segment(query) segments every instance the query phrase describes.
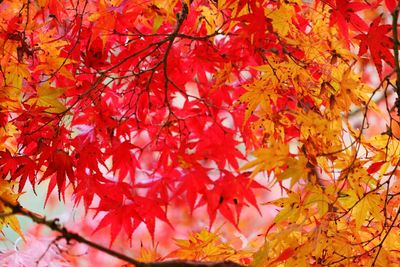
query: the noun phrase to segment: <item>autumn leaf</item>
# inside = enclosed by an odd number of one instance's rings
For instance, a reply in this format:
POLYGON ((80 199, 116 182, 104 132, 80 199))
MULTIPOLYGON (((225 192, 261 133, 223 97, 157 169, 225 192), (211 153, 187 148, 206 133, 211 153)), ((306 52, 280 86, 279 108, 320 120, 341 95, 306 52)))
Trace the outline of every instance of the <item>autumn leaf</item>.
POLYGON ((35 104, 39 106, 39 107, 43 107, 46 108, 46 111, 52 113, 60 113, 65 112, 66 108, 60 101, 60 97, 64 92, 65 91, 59 88, 55 88, 51 87, 49 82, 44 82, 37 90, 37 96, 33 98, 30 99, 27 103, 32 104, 30 105, 35 104))
POLYGON ((379 75, 382 76, 382 59, 392 67, 394 66, 394 61, 393 56, 389 49, 393 47, 393 39, 386 35, 392 30, 392 26, 387 24, 383 25, 379 25, 383 17, 379 16, 375 19, 374 19, 370 26, 367 34, 361 34, 356 36, 355 38, 361 40, 360 47, 358 55, 360 56, 365 54, 367 51, 369 49, 373 63, 374 63, 379 75))
POLYGON ((0 230, 6 225, 8 226, 24 239, 24 235, 21 229, 20 224, 17 218, 13 213, 12 207, 8 205, 16 205, 19 194, 14 193, 11 188, 12 184, 2 179, 0 182, 0 212, 5 215, 0 217, 0 230))
POLYGON ((274 218, 274 223, 281 223, 282 221, 286 221, 295 222, 299 219, 301 219, 299 217, 304 206, 302 203, 301 197, 298 193, 288 191, 288 197, 285 197, 271 201, 264 204, 271 204, 276 206, 279 208, 281 208, 278 213, 274 218))
POLYGON ((24 79, 27 79, 30 75, 28 69, 28 65, 20 63, 15 64, 9 64, 5 70, 5 81, 7 82, 7 86, 5 86, 5 96, 10 100, 7 104, 11 107, 18 107, 18 101, 21 95, 24 79))
POLYGON ((112 169, 116 175, 117 175, 121 181, 125 179, 129 174, 129 179, 134 180, 135 178, 136 167, 140 164, 139 163, 135 155, 136 146, 128 142, 124 142, 115 146, 113 152, 113 164, 112 169))
POLYGON ((284 3, 282 3, 279 8, 275 9, 277 10, 273 10, 266 16, 272 20, 272 24, 275 31, 281 36, 285 36, 289 33, 290 29, 291 24, 292 26, 291 20, 295 17, 295 13, 293 5, 284 3))
POLYGON ((335 0, 329 0, 327 1, 323 1, 328 3, 332 7, 332 11, 330 17, 330 26, 337 23, 339 30, 340 34, 345 38, 346 42, 349 42, 349 25, 354 28, 355 28, 359 31, 368 31, 368 26, 362 18, 355 13, 370 7, 369 5, 360 1, 335 0))
POLYGON ((190 233, 187 240, 183 239, 176 239, 175 242, 179 248, 168 254, 167 258, 178 258, 191 260, 204 261, 225 261, 230 260, 235 262, 239 262, 243 259, 245 259, 250 256, 250 252, 243 250, 237 250, 235 249, 227 243, 222 241, 219 236, 217 231, 215 234, 204 229, 202 231, 190 233))
POLYGON ((263 171, 271 172, 272 170, 276 170, 278 174, 283 170, 287 159, 289 154, 289 147, 285 144, 275 143, 277 144, 272 144, 271 148, 266 148, 260 149, 254 152, 255 159, 247 163, 240 168, 243 170, 254 168, 251 176, 253 177, 260 172, 263 171))
POLYGON ((383 216, 380 211, 381 211, 380 203, 381 203, 379 195, 371 193, 369 193, 362 197, 356 205, 352 210, 352 215, 355 219, 357 229, 361 229, 360 228, 365 222, 367 218, 367 215, 371 214, 376 220, 380 220, 384 217, 383 216))
POLYGON ((282 262, 288 259, 293 256, 295 251, 294 250, 293 248, 288 248, 281 252, 281 253, 275 260, 270 263, 270 264, 274 264, 282 262))
POLYGON ((385 0, 385 4, 388 10, 392 13, 393 13, 398 3, 396 0, 385 0))
POLYGON ((368 173, 371 174, 378 172, 383 164, 385 163, 385 161, 381 161, 379 162, 375 162, 370 165, 367 170, 368 173))
POLYGON ((284 171, 282 173, 277 179, 280 181, 291 178, 290 187, 292 187, 296 184, 298 183, 301 178, 307 178, 308 175, 311 170, 308 166, 308 160, 303 157, 298 158, 300 159, 293 158, 289 158, 287 162, 288 164, 288 168, 284 171))
POLYGON ((157 218, 166 223, 171 227, 172 226, 165 214, 165 212, 161 209, 157 200, 138 196, 132 197, 133 204, 121 206, 108 211, 101 220, 94 232, 94 233, 105 227, 110 226, 110 230, 111 236, 109 245, 110 247, 118 235, 123 229, 130 239, 133 233, 141 223, 145 224, 153 240, 154 238, 155 226, 156 218, 157 218))
POLYGON ((210 229, 216 217, 216 212, 218 211, 231 223, 235 226, 238 227, 239 218, 243 207, 248 203, 255 207, 261 215, 253 190, 256 188, 261 189, 266 189, 257 182, 251 179, 248 174, 242 174, 235 176, 225 171, 224 175, 215 182, 212 190, 207 190, 204 199, 207 203, 207 209, 210 219, 210 229))
POLYGON ((41 181, 45 180, 50 177, 49 187, 46 199, 46 203, 52 191, 55 187, 57 185, 59 192, 59 196, 64 196, 64 192, 66 183, 67 176, 72 185, 73 185, 75 181, 74 170, 73 171, 74 164, 72 159, 65 151, 57 150, 50 160, 49 164, 41 179, 41 181))

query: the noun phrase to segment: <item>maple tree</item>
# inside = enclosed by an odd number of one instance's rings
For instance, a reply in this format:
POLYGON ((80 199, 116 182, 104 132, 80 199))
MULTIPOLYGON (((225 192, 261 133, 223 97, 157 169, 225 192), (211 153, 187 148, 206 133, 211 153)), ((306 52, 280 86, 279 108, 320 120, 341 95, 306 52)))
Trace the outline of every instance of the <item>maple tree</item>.
POLYGON ((81 257, 68 254, 77 243, 89 245, 93 261, 103 253, 133 266, 392 266, 400 263, 400 211, 398 207, 400 199, 400 75, 398 21, 400 2, 393 0, 326 0, 312 1, 290 0, 138 0, 2 0, 0 4, 0 93, 0 224, 11 228, 21 236, 26 249, 5 252, 0 257, 8 266, 28 266, 33 263, 25 257, 37 253, 37 265, 53 262, 61 266, 78 265, 81 257), (44 202, 49 206, 56 199, 84 210, 82 222, 64 225, 29 210, 18 200, 27 191, 35 191, 44 184, 47 188, 44 202), (41 230, 28 235, 22 231, 16 214, 28 217, 36 224, 53 230, 55 236, 52 241, 40 241, 41 230), (44 249, 34 253, 29 247, 45 244, 44 249), (187 228, 184 239, 175 236, 183 227, 187 228), (137 241, 147 235, 150 247, 137 241), (156 244, 162 244, 166 253, 159 255, 156 244), (128 248, 140 244, 139 251, 128 248), (265 212, 272 214, 269 220, 265 212))

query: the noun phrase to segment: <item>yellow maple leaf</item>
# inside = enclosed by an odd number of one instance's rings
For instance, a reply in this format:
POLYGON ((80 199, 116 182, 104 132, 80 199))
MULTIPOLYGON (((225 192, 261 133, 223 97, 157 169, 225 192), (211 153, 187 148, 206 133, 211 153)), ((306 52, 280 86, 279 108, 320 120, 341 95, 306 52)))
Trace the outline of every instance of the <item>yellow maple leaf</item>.
POLYGON ((207 30, 207 34, 212 34, 214 33, 223 25, 224 21, 223 15, 216 7, 211 5, 210 7, 205 6, 201 6, 197 9, 202 15, 203 21, 204 19, 204 24, 207 30))
POLYGON ((0 151, 8 150, 12 152, 16 152, 18 147, 16 137, 19 132, 17 128, 14 124, 8 122, 5 126, 0 128, 0 151))
POLYGON ((298 158, 289 158, 287 161, 288 168, 279 176, 277 178, 278 181, 280 181, 291 178, 290 186, 291 188, 302 178, 306 178, 310 170, 307 166, 308 160, 308 159, 303 156, 299 156, 298 158))
POLYGON ((176 240, 176 244, 177 244, 179 248, 168 255, 167 258, 177 258, 189 260, 216 261, 229 260, 237 262, 240 262, 240 259, 245 258, 251 257, 252 252, 244 251, 239 251, 230 246, 229 244, 222 242, 218 234, 210 232, 204 229, 202 231, 195 233, 191 233, 188 240, 176 240))
POLYGON ((280 36, 286 36, 288 33, 290 29, 290 25, 292 24, 291 20, 295 15, 294 7, 292 5, 281 3, 280 7, 267 15, 272 21, 272 25, 273 25, 275 31, 277 31, 280 36))
POLYGON ((294 223, 299 220, 303 220, 301 219, 304 218, 304 208, 303 201, 301 197, 300 193, 296 193, 291 191, 287 191, 287 197, 285 197, 262 204, 267 205, 271 204, 276 206, 282 208, 279 212, 274 219, 274 223, 280 223, 286 221, 294 223))
POLYGON ((18 205, 17 199, 19 196, 19 194, 15 194, 11 189, 12 183, 10 183, 1 179, 0 182, 0 213, 4 216, 0 216, 0 231, 6 224, 19 235, 24 238, 23 234, 21 230, 20 225, 18 220, 14 214, 12 209, 9 205, 18 205))
POLYGON ((352 210, 352 216, 354 217, 356 224, 356 228, 359 229, 363 224, 367 218, 367 217, 369 213, 377 220, 383 220, 383 216, 380 212, 381 210, 380 205, 382 202, 379 195, 373 193, 369 193, 359 200, 359 201, 356 205, 352 210))
POLYGON ((280 174, 280 168, 286 165, 289 155, 289 148, 288 144, 278 143, 271 143, 271 146, 267 148, 262 148, 257 150, 252 154, 257 158, 247 163, 241 167, 241 170, 249 169, 254 167, 251 177, 253 177, 258 173, 264 171, 270 172, 274 171, 276 175, 280 174))
POLYGON ((349 111, 352 104, 359 106, 365 106, 368 102, 368 108, 370 108, 379 114, 382 114, 381 110, 378 107, 373 101, 369 101, 371 93, 374 91, 372 88, 364 84, 360 83, 360 76, 356 74, 353 70, 344 65, 340 65, 333 69, 332 74, 332 79, 331 83, 330 83, 335 90, 336 91, 332 93, 335 95, 334 100, 334 106, 338 111, 349 111))
POLYGON ((57 88, 51 87, 49 82, 44 82, 42 86, 37 89, 37 97, 33 98, 28 101, 28 104, 35 104, 41 107, 45 107, 47 112, 54 113, 61 113, 65 111, 66 107, 59 101, 59 97, 63 94, 64 90, 60 88, 57 88))
POLYGON ((329 204, 330 202, 328 197, 319 185, 312 185, 310 184, 308 185, 310 192, 305 201, 305 205, 316 206, 318 214, 322 217, 323 216, 328 212, 329 208, 329 204))
POLYGON ((72 62, 71 60, 56 56, 49 56, 45 58, 44 62, 36 67, 36 70, 42 70, 45 74, 50 75, 54 75, 55 72, 57 72, 69 79, 74 80, 75 79, 71 73, 72 72, 68 71, 65 65, 69 64, 72 62))
POLYGON ((5 76, 7 84, 6 93, 8 98, 17 102, 12 103, 11 101, 10 104, 14 106, 20 99, 21 90, 23 82, 23 80, 28 78, 30 75, 30 73, 26 64, 16 63, 11 63, 11 64, 7 66, 5 72, 5 76))
POLYGON ((143 262, 153 262, 158 261, 162 258, 161 257, 157 251, 157 247, 153 248, 146 248, 143 246, 141 246, 139 254, 138 259, 139 260, 143 262))

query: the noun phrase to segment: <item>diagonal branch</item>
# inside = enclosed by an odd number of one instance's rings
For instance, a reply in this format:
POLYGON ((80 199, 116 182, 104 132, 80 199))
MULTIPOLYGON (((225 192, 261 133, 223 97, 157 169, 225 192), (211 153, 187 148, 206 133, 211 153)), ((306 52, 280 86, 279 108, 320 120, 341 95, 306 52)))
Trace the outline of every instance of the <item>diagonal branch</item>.
POLYGON ((22 215, 30 218, 34 222, 41 225, 45 225, 52 230, 59 233, 60 235, 58 239, 62 238, 68 241, 73 240, 77 241, 79 243, 85 244, 93 248, 103 252, 109 255, 131 264, 137 267, 244 267, 244 266, 230 261, 216 262, 202 262, 188 261, 176 260, 161 262, 141 262, 133 258, 121 253, 101 245, 90 240, 76 233, 70 231, 66 228, 60 224, 58 219, 50 220, 22 207, 20 204, 14 204, 4 199, 0 198, 0 201, 12 209, 12 213, 22 215))

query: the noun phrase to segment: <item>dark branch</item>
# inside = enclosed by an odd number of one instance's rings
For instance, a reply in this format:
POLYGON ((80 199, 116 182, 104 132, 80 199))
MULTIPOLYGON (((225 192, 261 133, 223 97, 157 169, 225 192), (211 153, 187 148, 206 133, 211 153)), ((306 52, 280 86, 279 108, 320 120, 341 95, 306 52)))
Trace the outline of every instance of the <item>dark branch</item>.
POLYGON ((52 230, 59 233, 60 235, 59 239, 63 238, 68 241, 74 240, 80 243, 85 244, 89 246, 121 260, 134 265, 137 267, 243 267, 245 266, 230 261, 216 262, 202 262, 188 261, 176 260, 161 262, 141 262, 133 258, 111 249, 89 240, 86 238, 76 233, 70 231, 60 224, 58 219, 48 220, 44 217, 43 217, 24 208, 20 205, 11 203, 4 199, 0 199, 4 204, 12 209, 12 213, 22 215, 30 218, 34 222, 41 225, 45 225, 52 230))
POLYGON ((396 79, 396 87, 397 97, 395 105, 397 109, 397 113, 400 117, 400 72, 399 53, 399 49, 398 51, 399 45, 398 32, 397 25, 399 14, 400 5, 398 5, 392 15, 393 19, 392 24, 393 39, 394 39, 393 43, 394 59, 395 66, 394 66, 397 78, 396 79))

